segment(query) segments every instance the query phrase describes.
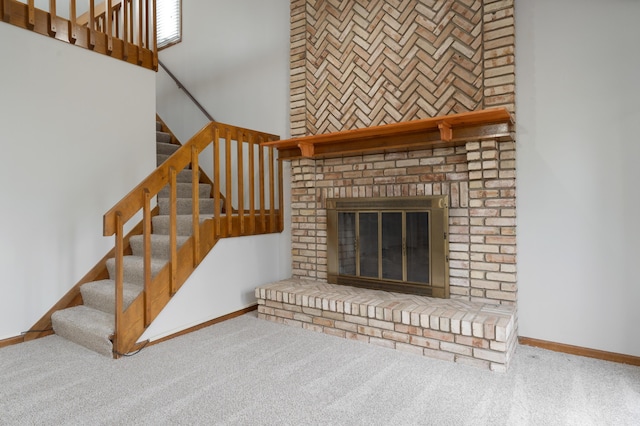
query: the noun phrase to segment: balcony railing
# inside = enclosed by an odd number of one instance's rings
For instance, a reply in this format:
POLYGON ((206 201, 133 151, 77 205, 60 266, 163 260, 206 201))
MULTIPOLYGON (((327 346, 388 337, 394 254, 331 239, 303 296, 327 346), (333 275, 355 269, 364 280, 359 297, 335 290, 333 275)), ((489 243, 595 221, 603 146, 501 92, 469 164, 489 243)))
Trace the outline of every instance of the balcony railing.
POLYGON ((81 47, 150 69, 157 70, 158 65, 156 39, 156 0, 109 0, 97 3, 93 0, 60 2, 49 0, 47 10, 36 8, 34 0, 19 1, 15 0, 0 0, 0 20, 13 25, 81 47))

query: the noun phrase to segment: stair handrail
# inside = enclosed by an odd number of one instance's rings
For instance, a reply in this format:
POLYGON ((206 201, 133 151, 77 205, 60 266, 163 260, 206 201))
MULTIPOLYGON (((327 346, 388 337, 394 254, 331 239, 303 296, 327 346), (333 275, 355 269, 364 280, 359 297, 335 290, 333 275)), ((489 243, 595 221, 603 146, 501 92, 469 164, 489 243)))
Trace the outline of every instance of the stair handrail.
POLYGON ((176 84, 178 88, 183 91, 192 102, 196 105, 209 121, 216 122, 216 121, 209 113, 200 103, 180 81, 168 68, 162 61, 158 60, 159 65, 172 79, 176 84))
POLYGON ((180 287, 206 255, 218 239, 225 237, 279 232, 283 231, 283 192, 282 163, 276 159, 274 147, 261 146, 263 142, 278 140, 279 136, 211 121, 166 160, 104 215, 103 236, 115 235, 116 286, 114 352, 116 357, 132 350, 136 341, 170 298, 180 287), (140 212, 142 212, 144 257, 144 285, 142 293, 127 308, 123 310, 123 294, 125 241, 124 225, 140 212), (170 220, 170 261, 153 280, 151 274, 151 199, 169 184, 170 220), (177 174, 190 165, 192 172, 192 237, 177 250, 177 174), (200 152, 213 144, 214 211, 212 220, 200 222, 198 176, 200 152), (224 190, 227 202, 237 197, 239 207, 235 213, 229 208, 221 209, 221 195, 224 190), (224 146, 225 189, 221 189, 221 157, 220 150, 224 146), (234 195, 232 166, 236 168, 236 192, 234 195), (249 162, 247 166, 249 180, 245 182, 245 153, 249 162), (244 195, 248 195, 249 209, 245 210, 244 195), (277 172, 278 198, 276 202, 276 164, 277 172), (257 153, 259 166, 254 166, 257 153), (235 164, 231 159, 235 152, 235 164), (236 146, 232 150, 232 140, 236 146))

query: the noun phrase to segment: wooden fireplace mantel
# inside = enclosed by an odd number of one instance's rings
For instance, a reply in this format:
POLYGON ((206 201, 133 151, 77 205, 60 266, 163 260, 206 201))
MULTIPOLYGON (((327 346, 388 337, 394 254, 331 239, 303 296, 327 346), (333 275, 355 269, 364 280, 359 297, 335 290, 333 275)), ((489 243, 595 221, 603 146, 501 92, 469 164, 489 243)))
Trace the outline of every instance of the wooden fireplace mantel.
POLYGON ((510 137, 513 122, 511 114, 504 108, 488 109, 377 126, 361 129, 355 129, 325 134, 308 136, 262 143, 261 145, 278 148, 279 159, 288 160, 298 158, 323 158, 362 154, 370 154, 403 150, 430 149, 463 145, 469 141, 510 137))

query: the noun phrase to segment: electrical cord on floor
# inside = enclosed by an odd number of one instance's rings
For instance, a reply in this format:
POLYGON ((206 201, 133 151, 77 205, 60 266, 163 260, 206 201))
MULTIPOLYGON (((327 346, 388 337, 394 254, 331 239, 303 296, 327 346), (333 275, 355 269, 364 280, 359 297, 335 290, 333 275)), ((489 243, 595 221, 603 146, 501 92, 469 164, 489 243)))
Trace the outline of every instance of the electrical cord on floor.
POLYGON ((127 357, 131 357, 136 355, 140 353, 146 347, 149 342, 149 340, 148 340, 144 342, 144 344, 139 349, 131 353, 127 353, 127 354, 120 353, 114 350, 113 349, 113 353, 119 356, 127 357))

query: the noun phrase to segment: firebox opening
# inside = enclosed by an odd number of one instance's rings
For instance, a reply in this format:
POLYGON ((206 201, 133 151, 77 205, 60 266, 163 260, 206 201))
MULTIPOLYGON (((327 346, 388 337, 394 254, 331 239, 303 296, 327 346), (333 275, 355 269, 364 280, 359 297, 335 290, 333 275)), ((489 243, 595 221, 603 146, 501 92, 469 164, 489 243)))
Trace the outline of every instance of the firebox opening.
POLYGON ((446 195, 418 197, 327 199, 327 232, 328 280, 331 283, 444 298, 449 298, 448 231, 448 208, 446 195))

